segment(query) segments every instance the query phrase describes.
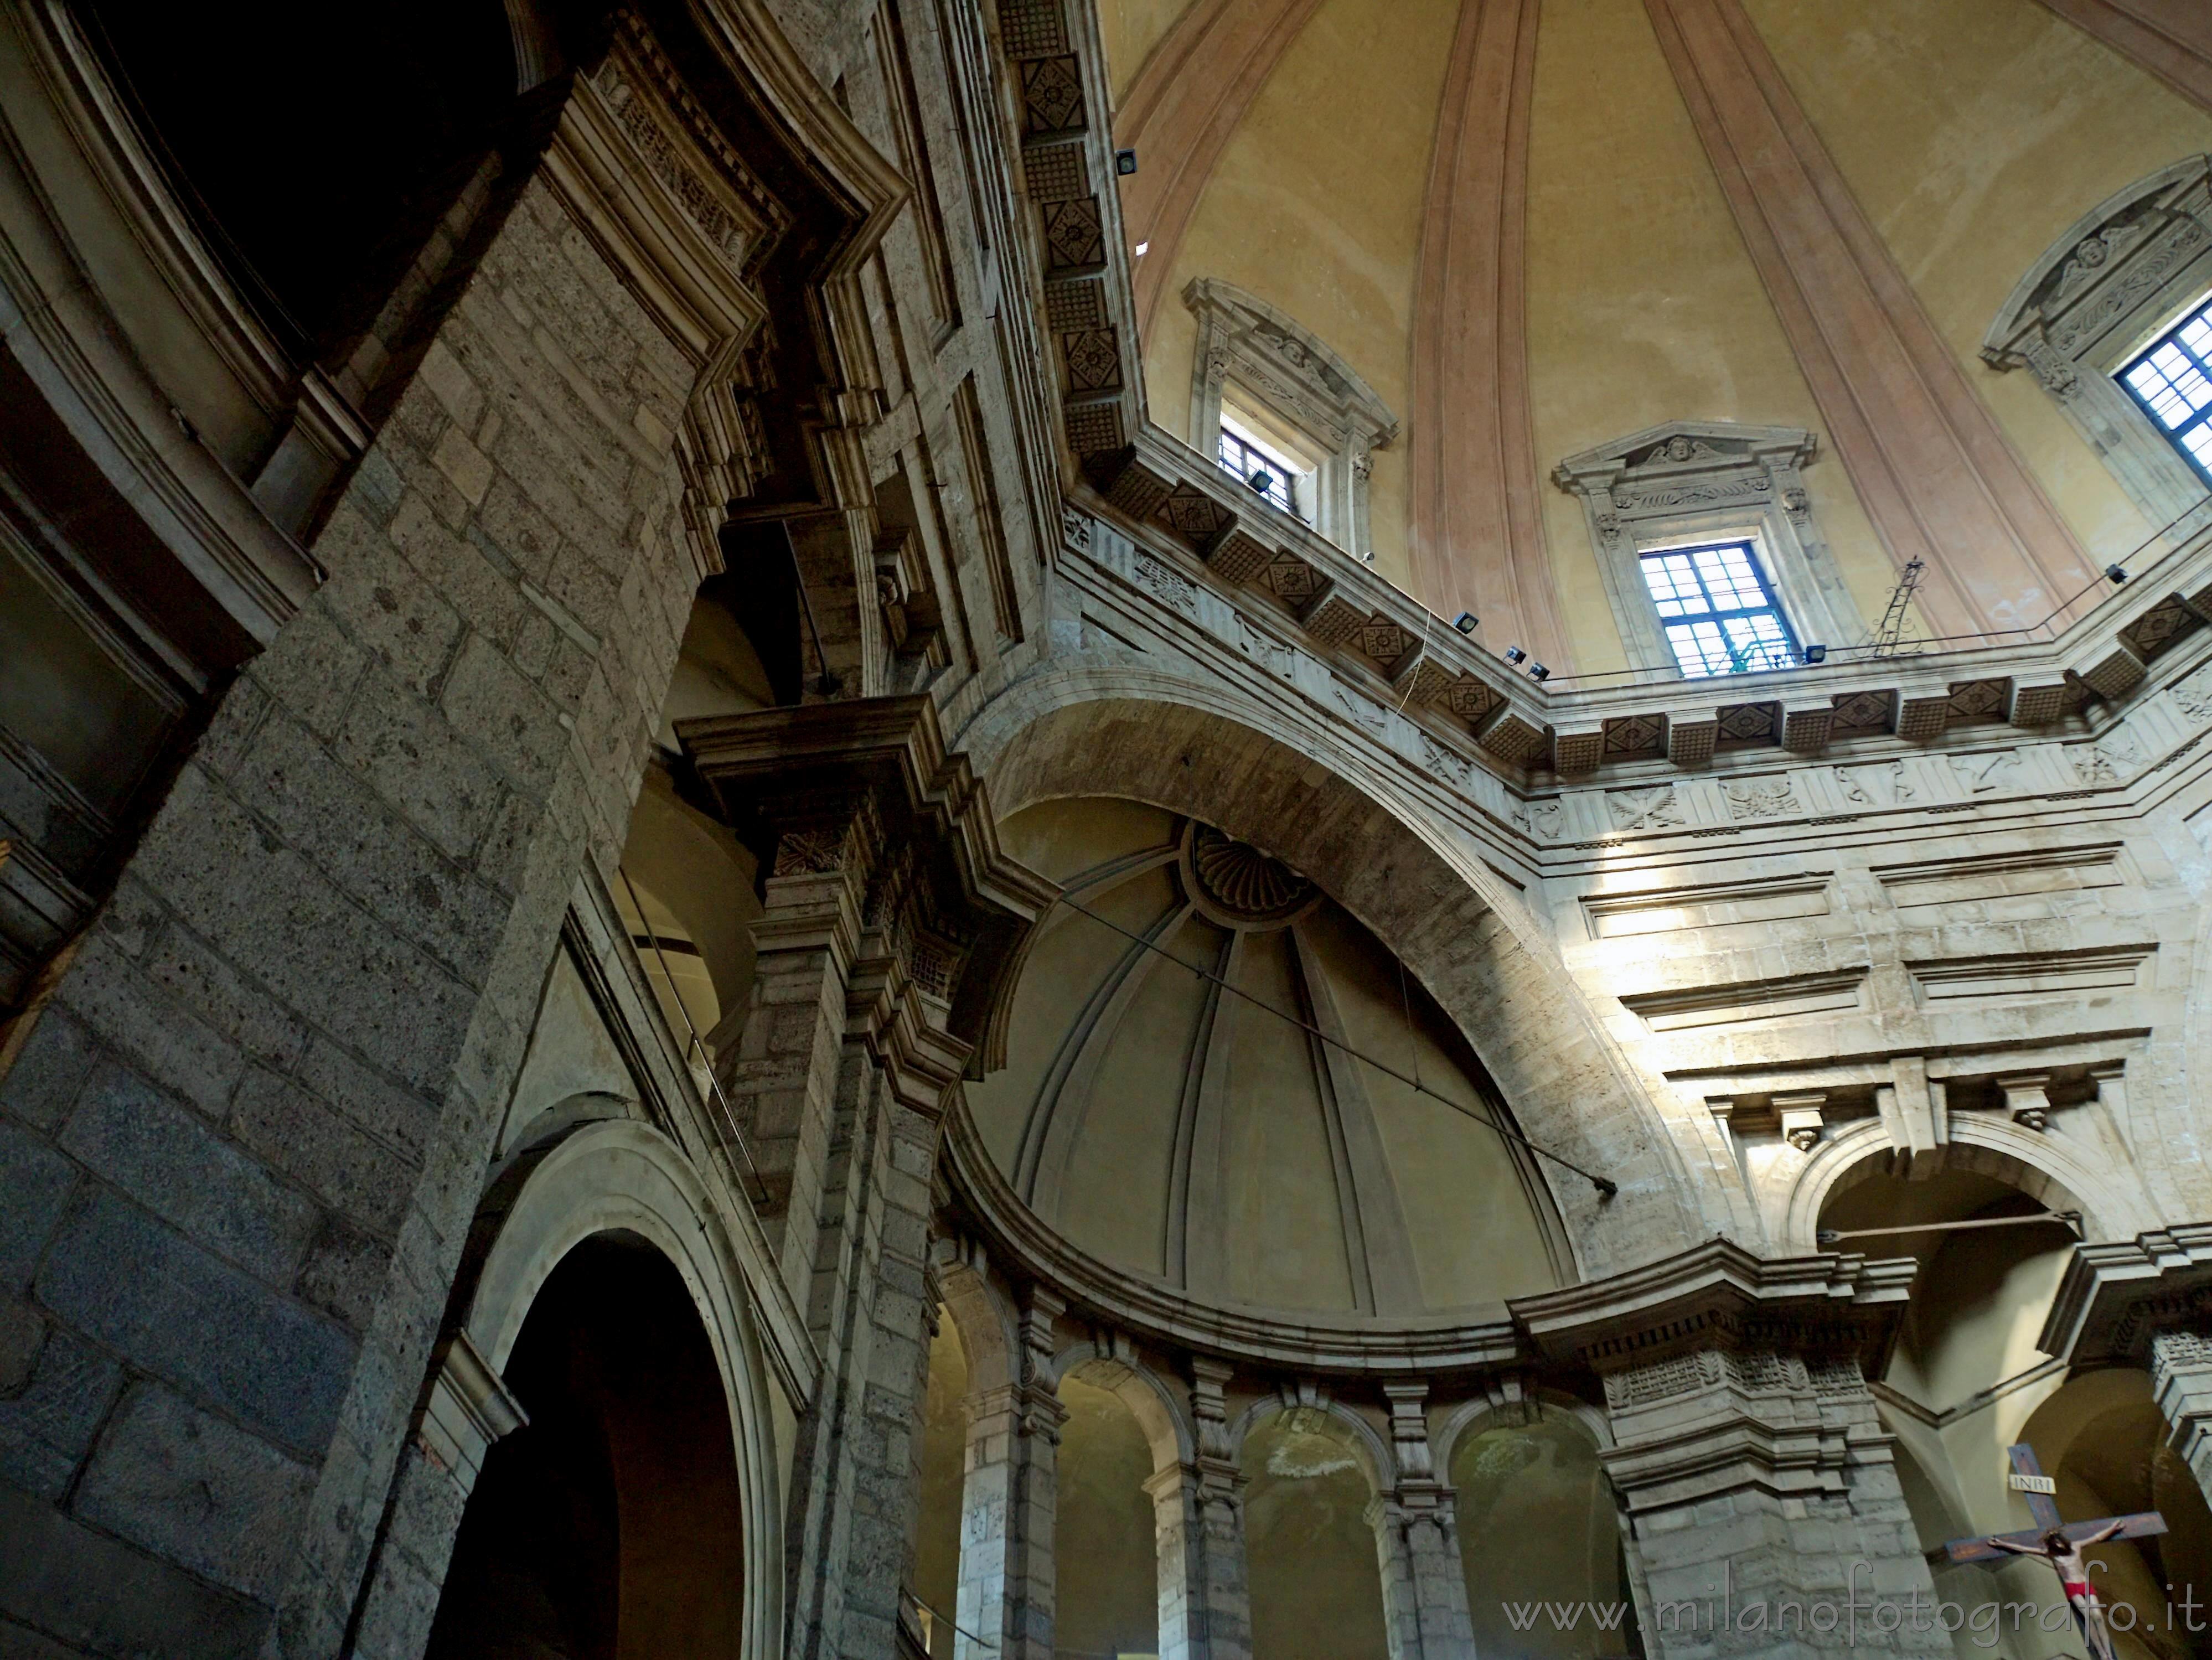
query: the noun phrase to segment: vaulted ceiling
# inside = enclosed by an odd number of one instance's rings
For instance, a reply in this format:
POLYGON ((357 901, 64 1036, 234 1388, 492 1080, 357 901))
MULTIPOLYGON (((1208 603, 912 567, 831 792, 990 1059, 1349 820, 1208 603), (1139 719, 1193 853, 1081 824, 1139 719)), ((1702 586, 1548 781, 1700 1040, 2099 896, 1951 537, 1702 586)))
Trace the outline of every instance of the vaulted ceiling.
POLYGON ((1124 191, 1152 419, 1188 439, 1199 325, 1180 296, 1195 277, 1233 283, 1297 321, 1380 394, 1402 430, 1374 459, 1370 540, 1376 567, 1444 615, 1475 609, 1493 646, 1516 642, 1587 672, 1624 664, 1582 507, 1548 479, 1559 459, 1659 423, 1720 420, 1811 430, 1820 453, 1806 477, 1841 575, 1863 617, 1878 616, 1899 563, 1932 545, 1945 556, 1932 621, 1998 627, 2156 532, 2033 379, 1981 362, 1982 337, 2020 277, 2074 221, 2130 182, 2212 146, 2212 22, 2154 0, 1097 0, 1116 99, 1115 138, 1140 159, 1124 191), (2201 54, 2151 52, 2139 15, 2171 13, 2201 54))

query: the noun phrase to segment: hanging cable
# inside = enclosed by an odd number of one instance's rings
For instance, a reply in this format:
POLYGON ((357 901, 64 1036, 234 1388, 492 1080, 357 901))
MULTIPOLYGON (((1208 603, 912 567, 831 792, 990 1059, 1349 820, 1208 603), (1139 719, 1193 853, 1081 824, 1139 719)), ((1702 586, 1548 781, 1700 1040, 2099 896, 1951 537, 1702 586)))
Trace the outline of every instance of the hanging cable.
POLYGON ((1516 1129, 1423 1085, 1416 1077, 1412 1077, 1234 985, 1218 975, 1191 964, 1163 946, 1136 933, 1063 893, 1057 901, 1133 943, 1165 958, 1225 992, 1273 1015, 1315 1038, 1486 1127, 1502 1137, 1589 1182, 1603 1198, 1611 1199, 1618 1195, 1618 1184, 1533 1141, 1516 1129))

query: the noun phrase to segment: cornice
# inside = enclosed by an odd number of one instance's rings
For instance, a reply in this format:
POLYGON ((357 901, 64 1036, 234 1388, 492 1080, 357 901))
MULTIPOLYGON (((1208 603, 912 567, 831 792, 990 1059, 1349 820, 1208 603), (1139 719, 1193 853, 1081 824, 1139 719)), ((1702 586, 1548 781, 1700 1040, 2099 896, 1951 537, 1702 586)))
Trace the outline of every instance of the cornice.
POLYGON ((2130 1241, 2086 1242, 2075 1245, 2037 1342, 2037 1347, 2080 1370, 2102 1365, 2146 1365, 2152 1337, 2161 1329, 2198 1325, 2212 1316, 2212 1222, 2179 1225, 2140 1234, 2130 1241))
POLYGON ((1854 1253, 1779 1259, 1762 1258, 1722 1237, 1687 1251, 1599 1281, 1516 1299, 1510 1304, 1514 1323, 1534 1353, 1556 1361, 1572 1360, 1602 1373, 1656 1360, 1693 1348, 1771 1347, 1800 1353, 1856 1353, 1872 1376, 1881 1374, 1918 1266, 1911 1259, 1875 1261, 1854 1253))

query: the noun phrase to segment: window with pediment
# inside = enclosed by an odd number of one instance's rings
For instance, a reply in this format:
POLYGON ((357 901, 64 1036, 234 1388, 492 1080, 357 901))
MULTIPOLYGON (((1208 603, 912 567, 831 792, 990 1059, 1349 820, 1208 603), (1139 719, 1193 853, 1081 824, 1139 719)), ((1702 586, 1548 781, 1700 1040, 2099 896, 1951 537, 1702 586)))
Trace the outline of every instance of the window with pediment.
POLYGON ((2186 533, 2212 517, 2212 440, 2203 418, 2212 405, 2212 157, 2188 157, 2121 191, 2074 223, 2027 271, 2000 311, 1984 341, 1982 360, 2000 372, 2027 368, 2151 522, 2186 533))
POLYGON ((1691 678, 1789 667, 1802 660, 1803 646, 1856 641, 1866 626, 1830 553, 1802 471, 1817 453, 1814 435, 1802 429, 1753 427, 1729 423, 1674 423, 1656 426, 1568 458, 1554 470, 1553 482, 1582 501, 1607 598, 1630 664, 1642 679, 1691 678))
POLYGON ((1188 284, 1182 297, 1199 324, 1190 413, 1192 441, 1249 484, 1255 472, 1266 471, 1271 483, 1257 493, 1274 509, 1305 521, 1338 545, 1364 559, 1371 558, 1368 499, 1373 453, 1396 440, 1398 420, 1363 378, 1310 331, 1256 295, 1218 279, 1199 278, 1188 284))

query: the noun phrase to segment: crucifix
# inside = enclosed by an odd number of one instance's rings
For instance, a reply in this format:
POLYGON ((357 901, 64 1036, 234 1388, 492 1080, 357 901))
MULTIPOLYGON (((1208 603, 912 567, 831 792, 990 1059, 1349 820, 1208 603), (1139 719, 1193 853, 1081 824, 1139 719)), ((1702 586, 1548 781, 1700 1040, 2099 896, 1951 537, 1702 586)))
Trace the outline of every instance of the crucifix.
POLYGON ((2147 1537, 2167 1531, 2163 1517, 2156 1511, 2071 1523, 2063 1523, 2055 1499, 2056 1480, 2043 1474, 2032 1447, 2025 1443, 2011 1446, 2008 1486, 2024 1495, 2036 1526, 2026 1531, 1948 1541, 1945 1548, 1953 1562, 1992 1562, 2009 1555, 2044 1557, 2053 1566, 2092 1660, 2116 1660, 2110 1633, 2081 1554, 2084 1548, 2110 1540, 2147 1537))

